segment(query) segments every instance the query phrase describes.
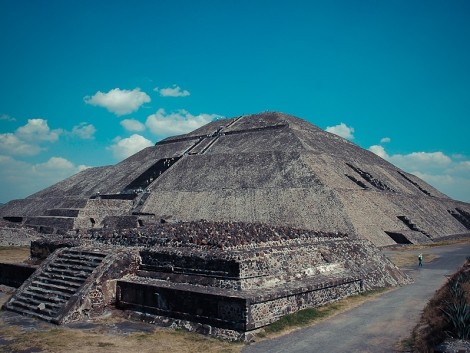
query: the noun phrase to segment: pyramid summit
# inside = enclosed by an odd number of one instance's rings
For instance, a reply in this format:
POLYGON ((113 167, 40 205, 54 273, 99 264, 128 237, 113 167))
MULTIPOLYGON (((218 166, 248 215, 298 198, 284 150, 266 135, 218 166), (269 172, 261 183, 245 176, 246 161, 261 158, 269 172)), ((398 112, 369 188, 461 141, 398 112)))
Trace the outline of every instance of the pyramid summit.
POLYGON ((5 219, 37 227, 43 232, 55 232, 59 229, 80 229, 99 228, 105 225, 142 224, 161 219, 184 221, 204 220, 253 222, 319 231, 346 233, 353 237, 369 240, 379 247, 398 243, 422 243, 445 236, 467 232, 470 224, 470 204, 451 199, 419 178, 400 169, 374 154, 340 137, 325 131, 301 119, 285 114, 267 112, 211 122, 187 134, 167 138, 114 165, 88 169, 26 198, 12 201, 0 208, 0 215, 5 219))

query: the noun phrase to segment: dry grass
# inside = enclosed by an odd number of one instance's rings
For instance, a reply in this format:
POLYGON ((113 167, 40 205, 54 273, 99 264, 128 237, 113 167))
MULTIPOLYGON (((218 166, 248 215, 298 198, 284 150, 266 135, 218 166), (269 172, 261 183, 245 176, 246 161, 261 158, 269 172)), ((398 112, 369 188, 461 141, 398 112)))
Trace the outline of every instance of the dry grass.
POLYGON ((29 350, 52 353, 93 353, 97 352, 104 353, 125 353, 138 351, 140 353, 172 352, 177 353, 194 352, 217 353, 239 353, 244 346, 240 343, 231 343, 184 331, 155 328, 153 333, 134 333, 126 334, 111 332, 102 327, 95 330, 85 330, 62 327, 45 326, 39 330, 27 331, 17 326, 10 325, 4 321, 0 313, 0 341, 7 340, 0 348, 0 352, 21 352, 29 350))
MULTIPOLYGON (((412 254, 407 252, 395 252, 397 253, 388 254, 387 256, 396 266, 400 267, 414 266, 418 266, 418 259, 416 254, 412 254)), ((423 251, 423 266, 433 261, 440 257, 433 254, 429 254, 423 251)))
POLYGON ((23 262, 29 259, 30 254, 30 250, 29 246, 25 246, 17 247, 13 246, 9 246, 7 247, 0 247, 0 262, 9 263, 18 263, 23 262))

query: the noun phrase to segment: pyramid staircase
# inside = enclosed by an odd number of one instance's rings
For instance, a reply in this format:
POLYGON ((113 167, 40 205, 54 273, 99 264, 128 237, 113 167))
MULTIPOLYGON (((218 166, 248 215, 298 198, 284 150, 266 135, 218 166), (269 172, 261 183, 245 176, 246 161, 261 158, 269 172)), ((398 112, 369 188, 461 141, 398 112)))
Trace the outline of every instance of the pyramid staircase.
POLYGON ((63 323, 64 319, 68 313, 80 300, 79 292, 83 291, 83 287, 99 272, 99 268, 106 256, 104 253, 75 248, 73 249, 62 249, 47 259, 35 273, 23 284, 12 298, 6 303, 4 308, 22 314, 38 318, 50 322, 58 324, 63 323))

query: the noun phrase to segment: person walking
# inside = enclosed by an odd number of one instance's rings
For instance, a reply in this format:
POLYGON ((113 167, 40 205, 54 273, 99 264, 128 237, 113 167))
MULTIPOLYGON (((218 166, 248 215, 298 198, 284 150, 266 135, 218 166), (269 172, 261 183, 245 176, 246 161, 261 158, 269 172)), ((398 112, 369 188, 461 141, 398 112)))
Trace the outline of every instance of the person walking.
POLYGON ((422 267, 422 264, 423 256, 421 252, 418 257, 418 263, 419 267, 422 267))

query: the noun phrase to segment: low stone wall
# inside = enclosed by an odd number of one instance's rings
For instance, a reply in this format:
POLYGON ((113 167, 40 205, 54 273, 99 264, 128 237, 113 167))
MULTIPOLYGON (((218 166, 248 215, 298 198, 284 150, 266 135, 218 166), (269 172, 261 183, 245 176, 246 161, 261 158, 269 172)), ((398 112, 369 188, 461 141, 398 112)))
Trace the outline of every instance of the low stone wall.
POLYGON ((247 300, 239 296, 229 296, 221 293, 204 291, 199 292, 195 291, 190 287, 185 288, 179 287, 168 287, 136 282, 124 281, 117 281, 117 300, 116 306, 120 309, 131 310, 166 316, 178 319, 193 321, 226 329, 231 329, 239 331, 246 331, 246 316, 247 300))
POLYGON ((80 244, 79 239, 64 239, 60 238, 56 239, 48 239, 44 238, 42 239, 35 240, 31 242, 30 251, 32 258, 38 260, 44 260, 56 250, 62 248, 69 248, 78 246, 80 244))
POLYGON ((362 285, 362 281, 358 279, 347 279, 343 280, 333 281, 320 284, 311 290, 302 291, 263 302, 250 303, 248 310, 249 321, 247 325, 248 330, 256 329, 267 325, 279 319, 284 316, 303 309, 321 306, 338 300, 350 296, 358 294, 363 291, 362 285))
POLYGON ((34 272, 38 267, 24 264, 0 263, 0 284, 8 286, 17 288, 21 286, 34 272))
POLYGON ((4 222, 0 222, 0 246, 29 246, 32 240, 38 239, 41 236, 36 231, 30 228, 26 228, 19 225, 4 222))
POLYGON ((357 294, 362 291, 362 281, 357 278, 345 278, 334 281, 330 280, 302 283, 289 288, 283 287, 265 291, 261 289, 257 291, 239 291, 205 288, 183 284, 172 284, 162 281, 151 281, 135 278, 129 280, 117 282, 117 308, 124 310, 130 310, 151 315, 162 316, 175 320, 181 320, 186 323, 192 322, 196 330, 201 330, 201 324, 209 334, 213 331, 221 333, 214 328, 225 330, 232 333, 239 332, 237 336, 241 337, 252 331, 267 325, 279 319, 283 316, 305 308, 323 305, 351 295, 357 294))

